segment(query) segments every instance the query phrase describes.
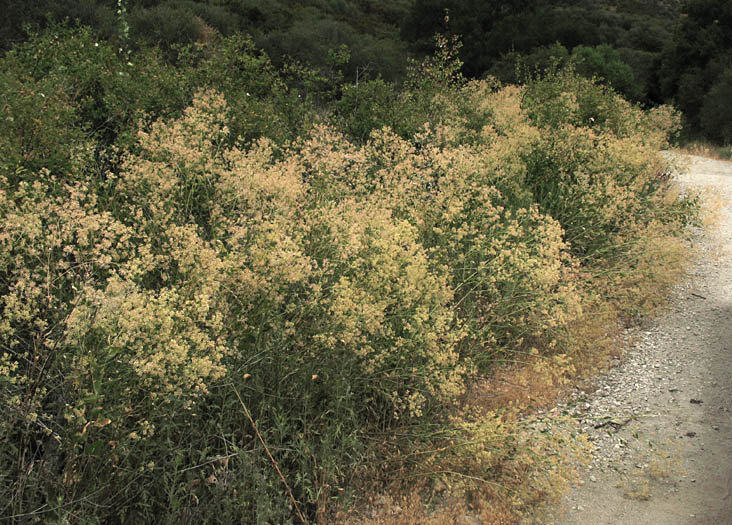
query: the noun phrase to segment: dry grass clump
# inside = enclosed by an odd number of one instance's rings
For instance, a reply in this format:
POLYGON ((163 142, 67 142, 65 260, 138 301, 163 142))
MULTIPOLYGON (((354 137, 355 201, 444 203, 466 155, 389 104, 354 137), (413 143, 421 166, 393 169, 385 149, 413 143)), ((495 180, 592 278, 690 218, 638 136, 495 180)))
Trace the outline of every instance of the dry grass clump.
POLYGON ((623 489, 624 497, 635 500, 646 501, 652 498, 658 485, 676 476, 683 475, 683 471, 680 465, 680 454, 678 445, 675 446, 669 443, 656 443, 652 441, 648 441, 649 450, 644 451, 639 462, 633 471, 625 475, 618 487, 623 489))
POLYGON ((694 140, 680 147, 680 150, 686 153, 711 158, 718 160, 728 161, 732 160, 732 145, 721 146, 702 140, 694 140))
POLYGON ((531 512, 536 506, 560 495, 566 485, 575 475, 575 468, 584 462, 587 450, 586 444, 576 431, 576 423, 557 415, 549 425, 522 414, 519 409, 512 407, 489 411, 471 404, 458 412, 451 420, 451 428, 420 440, 419 436, 402 433, 398 452, 389 453, 385 469, 379 473, 388 488, 386 494, 364 501, 359 505, 336 515, 333 521, 369 524, 452 523, 517 523, 531 512))

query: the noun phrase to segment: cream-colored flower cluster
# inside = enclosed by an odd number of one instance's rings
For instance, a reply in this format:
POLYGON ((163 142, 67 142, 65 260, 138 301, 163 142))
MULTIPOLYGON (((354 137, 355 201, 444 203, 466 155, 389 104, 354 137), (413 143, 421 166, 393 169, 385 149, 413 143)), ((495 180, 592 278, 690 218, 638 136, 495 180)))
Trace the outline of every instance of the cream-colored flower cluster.
POLYGON ((22 403, 22 388, 51 389, 43 362, 63 361, 64 372, 53 381, 69 381, 84 395, 66 407, 67 420, 80 426, 80 437, 103 431, 119 436, 150 437, 167 410, 193 410, 221 381, 248 381, 265 393, 288 381, 320 393, 347 382, 367 406, 386 407, 391 417, 418 416, 432 403, 451 402, 463 392, 465 379, 475 365, 486 366, 494 354, 538 346, 549 349, 581 310, 582 297, 575 284, 581 254, 603 248, 652 219, 653 185, 665 164, 653 151, 673 116, 660 110, 648 116, 623 106, 630 119, 621 132, 573 125, 568 121, 584 107, 581 99, 568 91, 565 124, 548 134, 524 104, 526 89, 480 81, 453 88, 462 96, 439 99, 442 114, 408 141, 386 128, 375 131, 364 145, 354 145, 332 127, 316 124, 309 136, 282 148, 263 138, 246 148, 230 144, 226 100, 215 91, 201 92, 179 119, 157 122, 139 133, 137 150, 126 155, 119 176, 111 176, 100 193, 88 183, 43 172, 35 183, 0 181, 0 270, 6 278, 0 301, 0 380, 16 410, 43 420, 42 401, 22 403))

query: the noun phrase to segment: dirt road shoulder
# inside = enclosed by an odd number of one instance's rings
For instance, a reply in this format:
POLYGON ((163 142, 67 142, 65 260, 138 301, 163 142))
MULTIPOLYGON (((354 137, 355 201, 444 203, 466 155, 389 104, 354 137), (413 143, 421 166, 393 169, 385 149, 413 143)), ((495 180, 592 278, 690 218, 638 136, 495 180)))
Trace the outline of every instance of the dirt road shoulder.
POLYGON ((684 188, 712 188, 715 194, 724 198, 718 230, 699 238, 700 257, 685 282, 676 288, 671 310, 637 334, 637 341, 618 366, 597 381, 592 393, 577 392, 560 410, 578 419, 594 447, 593 459, 582 481, 570 490, 560 505, 540 521, 572 525, 641 524, 732 524, 732 337, 732 163, 689 156, 689 170, 678 179, 684 188))

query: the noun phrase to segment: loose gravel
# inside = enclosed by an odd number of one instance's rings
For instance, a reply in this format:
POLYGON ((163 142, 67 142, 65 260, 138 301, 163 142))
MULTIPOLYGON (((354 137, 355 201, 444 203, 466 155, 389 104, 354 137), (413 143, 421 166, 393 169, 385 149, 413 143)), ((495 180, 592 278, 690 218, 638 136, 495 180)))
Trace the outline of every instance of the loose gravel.
POLYGON ((594 454, 582 480, 570 490, 559 506, 539 522, 572 525, 627 524, 631 525, 732 524, 732 324, 732 163, 686 155, 689 165, 688 172, 678 178, 683 188, 711 188, 714 194, 726 200, 722 208, 720 224, 716 232, 697 233, 699 257, 684 282, 674 288, 671 310, 642 329, 626 333, 631 347, 607 374, 596 379, 590 389, 576 391, 558 408, 559 412, 575 418, 591 443, 594 454))

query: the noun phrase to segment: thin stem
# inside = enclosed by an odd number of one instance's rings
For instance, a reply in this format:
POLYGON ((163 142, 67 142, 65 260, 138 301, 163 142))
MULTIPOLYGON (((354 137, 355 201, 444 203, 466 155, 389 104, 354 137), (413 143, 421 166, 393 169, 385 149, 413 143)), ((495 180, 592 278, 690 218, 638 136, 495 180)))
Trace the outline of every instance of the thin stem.
POLYGON ((307 524, 307 521, 302 513, 289 485, 282 473, 276 461, 271 454, 269 449, 262 437, 249 411, 239 393, 237 389, 232 386, 232 388, 239 401, 259 440, 263 446, 276 471, 281 479, 287 490, 289 497, 302 524, 307 524))

